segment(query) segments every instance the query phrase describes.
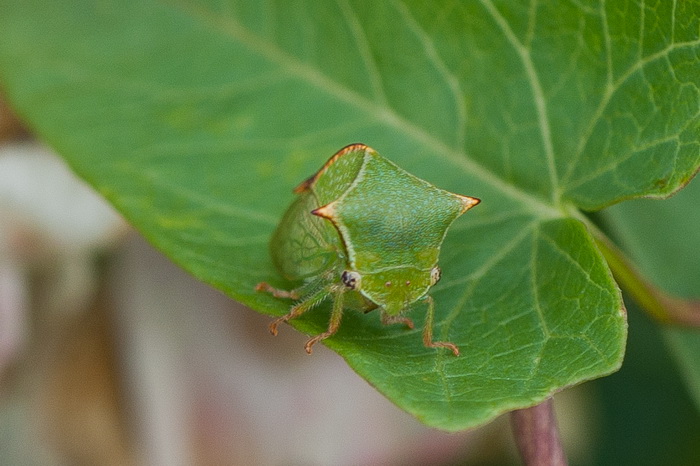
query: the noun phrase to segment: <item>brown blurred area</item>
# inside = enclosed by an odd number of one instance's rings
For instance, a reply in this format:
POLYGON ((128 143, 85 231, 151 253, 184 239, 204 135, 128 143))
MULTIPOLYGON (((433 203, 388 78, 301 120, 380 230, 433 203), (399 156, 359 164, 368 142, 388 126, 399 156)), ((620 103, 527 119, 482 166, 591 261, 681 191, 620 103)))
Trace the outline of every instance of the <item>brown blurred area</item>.
POLYGON ((59 331, 51 331, 42 339, 48 343, 43 346, 45 373, 41 374, 42 382, 37 394, 37 416, 41 421, 41 432, 59 456, 70 464, 82 464, 125 465, 134 464, 133 447, 126 434, 128 427, 121 408, 122 398, 118 377, 119 373, 106 305, 101 292, 87 310, 59 331))
POLYGON ((41 196, 53 193, 17 192, 17 187, 36 188, 35 182, 18 178, 48 159, 44 148, 38 149, 28 130, 0 97, 0 179, 5 182, 0 188, 0 414, 0 431, 6 433, 0 441, 0 463, 5 464, 27 464, 124 465, 137 464, 132 443, 128 438, 115 351, 104 281, 100 279, 99 255, 109 249, 109 245, 126 231, 122 221, 112 214, 113 227, 120 231, 88 234, 73 242, 56 236, 50 224, 36 217, 40 214, 30 203, 42 203, 41 196), (6 179, 11 177, 13 181, 9 187, 6 179))
POLYGON ((0 143, 25 139, 29 139, 30 133, 26 128, 10 109, 0 94, 0 143))

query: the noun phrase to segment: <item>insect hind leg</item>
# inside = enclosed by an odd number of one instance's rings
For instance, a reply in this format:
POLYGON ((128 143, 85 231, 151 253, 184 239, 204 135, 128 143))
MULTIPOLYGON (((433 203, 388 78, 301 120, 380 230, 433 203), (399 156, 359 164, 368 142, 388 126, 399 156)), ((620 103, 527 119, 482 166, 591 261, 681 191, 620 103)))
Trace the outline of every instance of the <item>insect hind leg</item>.
POLYGON ((433 332, 434 308, 434 299, 428 295, 424 298, 427 302, 428 308, 426 317, 425 326, 423 332, 423 340, 424 346, 432 348, 446 348, 452 351, 455 356, 460 356, 459 348, 454 343, 441 341, 433 341, 433 332))
POLYGON ((255 291, 270 293, 274 297, 287 299, 298 300, 307 295, 311 295, 320 290, 329 280, 325 275, 324 275, 308 281, 307 281, 300 286, 291 290, 287 290, 276 288, 265 282, 258 283, 255 287, 255 291))
POLYGON ((301 298, 300 292, 300 288, 295 289, 291 290, 284 290, 273 287, 265 282, 259 282, 255 287, 255 291, 262 292, 266 292, 272 294, 273 297, 278 298, 283 298, 296 300, 301 298))

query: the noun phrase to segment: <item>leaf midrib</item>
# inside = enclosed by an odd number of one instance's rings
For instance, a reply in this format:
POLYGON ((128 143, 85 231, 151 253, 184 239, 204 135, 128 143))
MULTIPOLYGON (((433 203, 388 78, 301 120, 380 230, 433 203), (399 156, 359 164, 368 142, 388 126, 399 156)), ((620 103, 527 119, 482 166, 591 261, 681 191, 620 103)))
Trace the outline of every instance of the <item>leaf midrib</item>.
POLYGON ((165 3, 165 5, 177 9, 215 28, 224 35, 240 43, 250 50, 264 57, 271 62, 285 69, 289 74, 294 75, 338 98, 373 115, 379 120, 409 136, 435 149, 437 155, 446 161, 473 175, 482 179, 489 185, 499 191, 505 196, 520 202, 534 214, 545 219, 550 218, 562 218, 567 216, 565 211, 545 201, 541 198, 516 187, 468 156, 467 152, 453 149, 420 127, 415 125, 398 114, 387 106, 381 106, 342 85, 305 63, 287 54, 263 37, 256 35, 242 25, 232 17, 220 17, 199 6, 180 3, 165 3))
POLYGON ((554 206, 559 207, 561 202, 559 194, 559 183, 555 160, 549 120, 543 89, 530 54, 530 49, 519 42, 515 34, 506 21, 490 0, 481 0, 481 3, 500 29, 507 40, 519 56, 527 76, 536 110, 542 143, 545 156, 551 189, 551 200, 554 206))

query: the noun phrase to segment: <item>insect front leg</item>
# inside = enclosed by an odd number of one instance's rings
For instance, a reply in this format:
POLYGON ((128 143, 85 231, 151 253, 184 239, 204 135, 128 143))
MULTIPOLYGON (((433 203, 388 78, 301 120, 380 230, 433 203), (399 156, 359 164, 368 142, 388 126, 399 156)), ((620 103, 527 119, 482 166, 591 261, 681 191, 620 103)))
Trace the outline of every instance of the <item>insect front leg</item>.
POLYGON ((331 315, 327 331, 320 334, 308 340, 305 345, 305 349, 308 354, 312 354, 312 346, 316 343, 333 335, 336 333, 340 325, 343 311, 344 297, 344 292, 348 289, 344 286, 335 284, 330 286, 330 294, 332 294, 334 299, 331 315))
POLYGON ((448 348, 453 352, 455 356, 459 356, 459 348, 451 342, 433 341, 433 331, 434 307, 434 301, 432 297, 427 294, 424 299, 427 301, 428 308, 423 335, 423 341, 425 346, 434 348, 441 347, 448 348))
POLYGON ((304 298, 304 300, 295 305, 291 308, 290 312, 276 319, 269 325, 269 330, 275 337, 278 332, 277 328, 280 323, 286 322, 301 315, 324 301, 331 293, 332 285, 324 287, 304 298))

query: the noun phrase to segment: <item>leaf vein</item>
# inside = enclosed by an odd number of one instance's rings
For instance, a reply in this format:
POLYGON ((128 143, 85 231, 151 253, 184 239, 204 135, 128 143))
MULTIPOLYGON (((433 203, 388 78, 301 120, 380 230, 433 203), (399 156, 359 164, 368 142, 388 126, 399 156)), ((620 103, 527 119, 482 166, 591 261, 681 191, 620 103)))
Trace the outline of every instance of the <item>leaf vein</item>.
POLYGON ((363 61, 371 87, 377 100, 383 105, 389 107, 389 103, 383 87, 383 81, 370 47, 370 44, 365 33, 361 22, 352 7, 347 0, 336 0, 351 31, 363 61))
POLYGON ((452 287, 463 283, 472 282, 472 285, 468 288, 445 320, 448 321, 454 318, 454 314, 459 312, 473 290, 479 280, 484 276, 499 262, 517 247, 525 238, 537 224, 540 220, 533 220, 528 224, 521 228, 518 234, 514 236, 506 243, 499 248, 499 252, 490 257, 488 261, 484 262, 480 267, 468 275, 451 281, 442 286, 441 289, 452 287))
POLYGON ((580 262, 573 258, 569 252, 561 248, 555 240, 546 234, 542 234, 541 238, 545 241, 569 263, 574 266, 574 268, 578 270, 586 277, 586 281, 605 294, 612 296, 610 291, 592 279, 590 272, 583 267, 580 262))
POLYGON ((606 0, 600 0, 600 11, 601 21, 603 28, 603 32, 605 47, 606 69, 606 84, 608 87, 612 86, 613 78, 612 51, 611 40, 609 26, 609 22, 606 9, 606 0))
POLYGON ((559 186, 558 175, 555 160, 550 124, 544 92, 536 69, 528 48, 521 44, 505 19, 495 7, 491 0, 479 0, 501 30, 520 58, 528 79, 535 105, 543 148, 547 164, 551 194, 551 200, 554 206, 560 206, 559 186))
POLYGON ((544 314, 544 312, 540 305, 539 290, 537 282, 538 275, 537 258, 539 247, 538 239, 540 230, 539 223, 535 225, 535 231, 531 237, 531 252, 530 267, 531 271, 530 278, 530 283, 533 295, 533 306, 540 321, 544 333, 545 345, 547 340, 550 336, 550 332, 544 314))
POLYGON ((692 47, 700 45, 700 38, 699 40, 683 42, 672 44, 660 51, 650 55, 640 60, 633 65, 618 78, 611 86, 607 87, 605 92, 594 112, 579 141, 579 144, 567 171, 562 178, 562 185, 567 186, 567 190, 569 190, 576 167, 581 158, 597 124, 599 123, 608 105, 615 94, 629 78, 649 64, 655 61, 666 57, 674 50, 687 47, 692 47))
POLYGON ((167 191, 171 192, 175 196, 183 197, 189 201, 196 202, 206 207, 207 210, 212 210, 220 212, 225 216, 241 218, 260 223, 275 226, 278 222, 278 218, 255 209, 249 209, 219 202, 214 198, 202 194, 201 192, 168 182, 158 175, 151 174, 146 170, 139 170, 123 167, 121 167, 121 170, 133 177, 142 179, 167 191))
POLYGON ((458 79, 446 65, 440 56, 429 36, 411 14, 405 4, 398 0, 393 0, 394 5, 401 14, 410 28, 423 45, 424 50, 426 57, 430 59, 452 93, 457 117, 455 132, 457 138, 455 146, 455 150, 463 151, 465 146, 467 114, 464 94, 458 79))

